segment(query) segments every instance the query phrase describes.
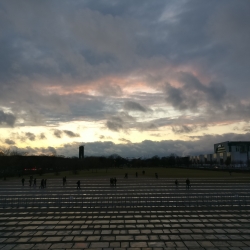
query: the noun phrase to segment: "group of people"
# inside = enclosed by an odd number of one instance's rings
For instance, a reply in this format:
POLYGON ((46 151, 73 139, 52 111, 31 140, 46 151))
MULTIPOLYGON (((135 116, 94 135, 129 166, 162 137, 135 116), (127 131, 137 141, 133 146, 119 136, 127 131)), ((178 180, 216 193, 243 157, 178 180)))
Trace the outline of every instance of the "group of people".
MULTIPOLYGON (((29 187, 36 187, 37 181, 37 179, 35 178, 32 177, 34 176, 30 176, 29 181, 29 187)), ((46 188, 47 183, 47 179, 42 179, 41 182, 41 184, 39 188, 44 189, 42 188, 46 188)), ((22 186, 24 186, 25 182, 25 180, 23 177, 21 181, 22 182, 22 186)))
MULTIPOLYGON (((30 176, 29 183, 30 188, 31 186, 36 187, 36 178, 33 179, 33 176, 30 176)), ((43 189, 46 188, 47 183, 47 179, 42 179, 41 182, 41 184, 39 188, 43 189)), ((115 176, 114 178, 110 178, 110 186, 116 186, 117 180, 115 176)), ((187 178, 186 181, 186 189, 189 189, 191 186, 189 178, 187 178)), ((67 176, 63 177, 63 186, 65 186, 67 182, 66 177, 67 176)), ((177 179, 176 178, 175 183, 176 189, 178 189, 179 183, 177 179)), ((77 189, 80 189, 80 181, 79 179, 76 183, 77 185, 77 189)), ((22 178, 22 186, 24 186, 25 180, 26 179, 22 178)), ((128 174, 126 172, 124 178, 128 178, 128 174)), ((158 179, 158 175, 159 174, 155 173, 155 177, 158 179)), ((138 173, 136 171, 136 177, 138 177, 138 173)))
MULTIPOLYGON (((186 189, 189 189, 191 186, 189 178, 187 178, 186 181, 186 189)), ((178 190, 179 183, 177 179, 175 181, 175 185, 178 190)))
POLYGON ((114 178, 110 178, 110 186, 116 186, 117 180, 115 176, 114 178))

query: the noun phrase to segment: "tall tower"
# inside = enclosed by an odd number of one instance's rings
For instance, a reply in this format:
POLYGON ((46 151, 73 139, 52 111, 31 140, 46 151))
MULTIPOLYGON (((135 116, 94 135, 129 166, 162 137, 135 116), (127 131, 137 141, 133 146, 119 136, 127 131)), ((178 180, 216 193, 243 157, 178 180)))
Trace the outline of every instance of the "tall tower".
POLYGON ((79 159, 84 159, 84 146, 83 145, 79 147, 79 159))

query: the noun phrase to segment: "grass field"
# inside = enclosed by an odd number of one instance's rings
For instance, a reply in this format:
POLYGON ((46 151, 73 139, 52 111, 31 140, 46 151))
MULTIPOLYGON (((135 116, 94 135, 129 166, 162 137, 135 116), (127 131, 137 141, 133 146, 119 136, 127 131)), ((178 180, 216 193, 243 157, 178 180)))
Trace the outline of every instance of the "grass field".
POLYGON ((106 171, 106 169, 98 169, 79 171, 76 175, 71 171, 60 172, 57 176, 55 173, 49 173, 41 176, 37 175, 33 176, 40 179, 43 178, 48 178, 46 179, 55 178, 62 178, 63 176, 67 176, 67 178, 86 178, 91 177, 89 178, 112 177, 124 177, 125 173, 128 173, 128 178, 135 178, 135 173, 138 172, 138 178, 155 178, 155 173, 158 173, 159 178, 231 178, 231 179, 243 177, 250 180, 250 173, 238 173, 234 172, 230 175, 228 171, 223 171, 201 170, 192 169, 170 168, 125 168, 121 169, 117 168, 113 168, 106 171), (142 174, 143 169, 145 171, 145 175, 142 174))

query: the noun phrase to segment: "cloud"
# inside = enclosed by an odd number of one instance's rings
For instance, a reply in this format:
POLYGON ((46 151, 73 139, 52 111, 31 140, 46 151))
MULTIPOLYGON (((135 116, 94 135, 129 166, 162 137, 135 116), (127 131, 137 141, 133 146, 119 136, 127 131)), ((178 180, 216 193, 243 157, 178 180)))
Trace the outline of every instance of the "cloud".
POLYGON ((46 137, 44 133, 42 133, 39 135, 39 139, 42 140, 46 139, 46 137))
POLYGON ((166 98, 167 103, 171 104, 175 108, 179 110, 188 110, 195 111, 200 108, 211 104, 214 106, 220 107, 225 100, 226 96, 226 89, 224 85, 220 83, 216 82, 211 82, 207 85, 201 83, 196 77, 189 73, 185 72, 181 72, 177 74, 177 78, 183 85, 179 87, 175 87, 167 83, 165 84, 166 98))
POLYGON ((112 117, 111 119, 106 122, 106 124, 107 128, 113 131, 119 132, 118 131, 124 128, 123 121, 121 118, 117 117, 112 117))
POLYGON ((26 132, 28 133, 25 133, 25 137, 29 140, 31 141, 35 141, 36 137, 36 135, 30 132, 26 132))
POLYGON ((108 140, 113 139, 109 136, 100 135, 99 138, 99 139, 104 140, 108 140))
POLYGON ((97 89, 102 95, 107 96, 121 96, 123 95, 123 91, 121 87, 119 85, 115 84, 103 83, 104 84, 100 84, 97 89))
POLYGON ((130 101, 128 101, 124 103, 124 109, 128 111, 136 111, 143 112, 147 112, 147 109, 140 104, 136 102, 130 101))
POLYGON ((151 134, 150 135, 150 136, 159 137, 163 136, 159 133, 153 133, 151 134))
POLYGON ((119 141, 127 143, 131 143, 131 141, 124 138, 119 138, 119 141))
POLYGON ((77 133, 75 133, 71 131, 67 130, 63 130, 64 134, 68 135, 67 136, 72 138, 73 137, 79 137, 81 136, 77 133))
POLYGON ((16 144, 15 141, 14 141, 10 139, 5 139, 5 143, 9 145, 15 145, 16 144))
POLYGON ((9 113, 5 113, 4 111, 0 110, 0 125, 2 124, 4 125, 5 123, 8 127, 9 126, 13 127, 15 123, 16 119, 16 118, 13 114, 9 113))
POLYGON ((106 127, 111 130, 117 132, 121 130, 127 131, 136 121, 137 120, 126 112, 121 112, 116 115, 109 117, 109 118, 106 122, 106 127))
POLYGON ((73 131, 65 130, 61 130, 55 129, 53 132, 54 136, 58 138, 62 138, 63 135, 65 135, 71 138, 75 137, 79 137, 81 136, 77 133, 71 132, 73 131))
POLYGON ((62 134, 62 131, 61 131, 57 129, 53 131, 55 132, 53 133, 55 137, 60 138, 61 138, 62 134))
MULTIPOLYGON (((116 144, 110 141, 85 143, 85 156, 109 156, 113 154, 117 154, 123 157, 152 157, 156 155, 160 157, 168 156, 172 154, 175 154, 179 156, 195 155, 213 153, 213 144, 226 141, 241 141, 250 140, 250 133, 238 134, 232 133, 222 134, 223 135, 217 134, 209 135, 205 134, 200 136, 190 136, 190 141, 178 140, 168 140, 156 141, 146 140, 140 143, 126 143, 116 144)), ((79 142, 75 142, 73 143, 68 143, 56 148, 51 147, 43 148, 30 148, 32 147, 21 148, 15 147, 16 150, 27 151, 31 154, 51 154, 64 155, 68 157, 74 156, 78 156, 78 152, 79 142)))
POLYGON ((176 134, 180 134, 187 133, 185 134, 196 132, 200 130, 202 130, 208 127, 205 126, 207 125, 181 125, 179 126, 172 126, 172 131, 176 134))
POLYGON ((192 133, 192 132, 196 131, 196 127, 195 126, 191 126, 181 125, 183 126, 173 127, 172 126, 172 131, 176 134, 188 133, 192 133))
POLYGON ((48 151, 54 155, 57 155, 57 150, 53 147, 48 147, 48 151))

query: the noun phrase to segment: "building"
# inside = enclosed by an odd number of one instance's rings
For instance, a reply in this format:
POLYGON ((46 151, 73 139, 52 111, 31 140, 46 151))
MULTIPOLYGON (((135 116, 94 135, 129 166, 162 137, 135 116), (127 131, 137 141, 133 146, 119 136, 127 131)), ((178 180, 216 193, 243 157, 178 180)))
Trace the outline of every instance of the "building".
POLYGON ((250 153, 250 141, 225 141, 227 142, 223 142, 214 144, 214 151, 212 154, 208 154, 196 156, 191 156, 190 159, 191 163, 195 165, 197 164, 200 165, 220 165, 240 167, 250 166, 250 159, 249 161, 250 153))
POLYGON ((84 146, 80 146, 79 149, 79 159, 84 159, 84 146))

